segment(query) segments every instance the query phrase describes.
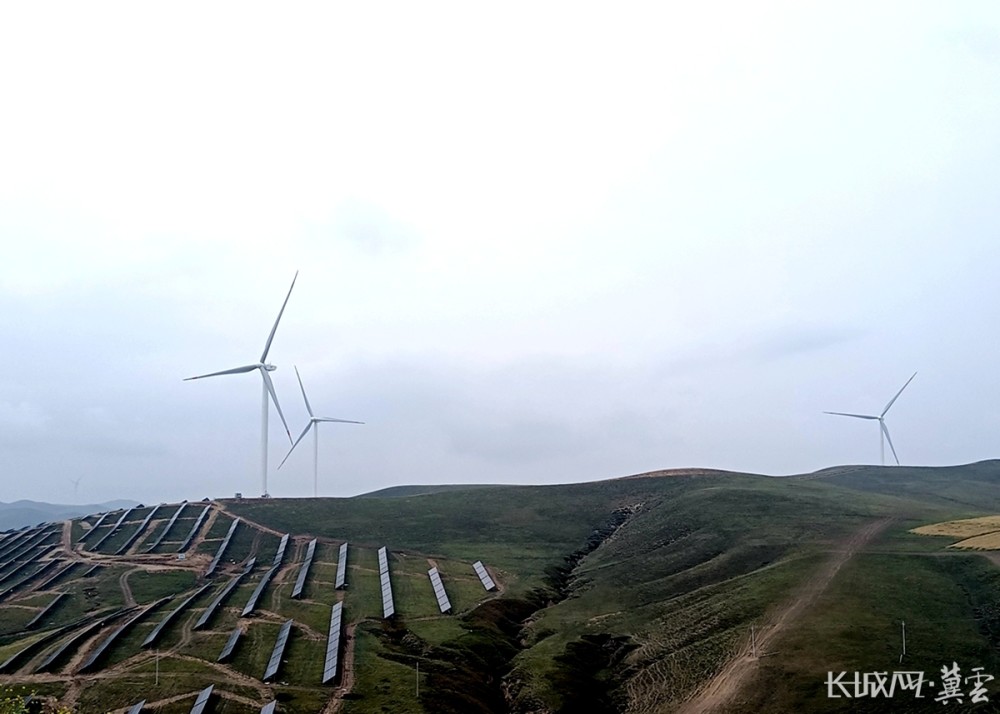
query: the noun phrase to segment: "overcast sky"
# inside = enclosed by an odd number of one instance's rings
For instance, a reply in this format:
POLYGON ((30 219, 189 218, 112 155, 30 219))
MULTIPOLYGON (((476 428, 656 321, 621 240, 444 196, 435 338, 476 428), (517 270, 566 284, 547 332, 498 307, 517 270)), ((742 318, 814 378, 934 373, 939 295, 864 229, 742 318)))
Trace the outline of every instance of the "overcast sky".
MULTIPOLYGON (((661 468, 710 467, 779 475, 880 460, 877 424, 822 414, 827 410, 876 414, 914 371, 920 371, 886 418, 900 459, 908 465, 957 464, 998 457, 1000 293, 1000 5, 907 2, 655 3, 587 9, 576 4, 344 3, 260 9, 241 3, 7 3, 0 12, 0 446, 0 500, 95 501, 124 496, 147 502, 259 493, 261 379, 255 372, 184 383, 185 377, 256 362, 296 270, 300 273, 269 355, 278 396, 294 436, 308 419, 292 367, 297 364, 316 414, 365 421, 366 425, 323 425, 320 436, 320 493, 343 496, 402 483, 475 482, 553 483, 607 478, 661 468)), ((290 444, 271 407, 269 491, 275 496, 312 495, 312 437, 276 471, 290 444)))

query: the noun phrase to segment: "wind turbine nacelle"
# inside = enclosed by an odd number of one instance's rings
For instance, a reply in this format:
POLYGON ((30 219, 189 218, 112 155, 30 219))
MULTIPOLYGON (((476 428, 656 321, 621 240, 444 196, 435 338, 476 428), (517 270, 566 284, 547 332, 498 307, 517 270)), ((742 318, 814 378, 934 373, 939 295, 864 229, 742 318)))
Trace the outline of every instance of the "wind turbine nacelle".
POLYGON ((274 371, 278 368, 274 365, 270 364, 268 364, 263 365, 263 366, 265 370, 270 372, 274 371))

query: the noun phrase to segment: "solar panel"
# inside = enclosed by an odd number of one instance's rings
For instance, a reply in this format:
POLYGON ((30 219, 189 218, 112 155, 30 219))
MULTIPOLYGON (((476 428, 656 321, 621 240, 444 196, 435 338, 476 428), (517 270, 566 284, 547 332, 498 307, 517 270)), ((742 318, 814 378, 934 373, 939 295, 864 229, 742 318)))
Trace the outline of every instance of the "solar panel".
POLYGON ((278 566, 283 562, 284 556, 289 538, 289 534, 285 534, 281 539, 281 540, 273 561, 273 566, 278 566))
POLYGON ((72 636, 52 652, 35 668, 35 672, 42 672, 46 671, 52 667, 69 651, 79 643, 87 638, 106 624, 112 620, 128 612, 128 609, 121 609, 99 620, 92 622, 72 636))
POLYGON ((104 653, 120 636, 140 619, 170 599, 170 597, 166 597, 147 606, 134 615, 112 632, 91 654, 80 667, 78 671, 80 673, 85 672, 93 668, 104 653))
POLYGON ((190 603, 205 591, 211 587, 211 584, 206 584, 186 599, 176 608, 166 615, 149 634, 146 639, 142 642, 141 647, 146 647, 156 642, 162 632, 177 615, 190 605, 190 603))
POLYGON ((381 587, 384 619, 388 619, 394 615, 394 606, 390 580, 386 547, 381 547, 378 552, 381 587))
POLYGON ((272 701, 267 704, 260 710, 260 714, 272 714, 276 711, 276 707, 277 701, 272 701))
POLYGON ((226 661, 231 658, 234 649, 243 632, 242 628, 238 624, 229 637, 223 649, 217 659, 217 662, 221 663, 226 661))
POLYGON ((496 585, 481 561, 476 561, 473 566, 484 588, 488 591, 496 590, 496 585))
POLYGON ((268 664, 261 681, 267 681, 273 678, 277 673, 280 667, 281 660, 290 633, 293 620, 289 619, 281 626, 268 664))
POLYGON ((346 568, 348 548, 348 543, 344 542, 340 547, 336 574, 335 589, 341 589, 345 587, 346 583, 346 568))
POLYGON ((64 593, 58 593, 56 597, 28 623, 25 626, 24 630, 29 630, 33 628, 45 618, 69 593, 62 592, 64 593))
POLYGON ((112 512, 110 511, 101 515, 95 524, 78 539, 77 543, 81 543, 94 534, 112 512))
POLYGON ((441 612, 444 613, 451 611, 451 605, 445 590, 439 573, 436 567, 432 567, 428 572, 429 577, 441 612))
POLYGON ((135 542, 151 520, 160 507, 161 506, 155 506, 145 518, 134 532, 126 541, 114 554, 119 555, 125 552, 135 542))
POLYGON ((280 567, 280 565, 273 565, 263 576, 260 582, 251 595, 240 616, 246 616, 254 611, 259 598, 274 575, 280 567))
POLYGON ((322 683, 326 684, 332 681, 337 677, 339 653, 341 638, 342 610, 342 601, 338 601, 333 605, 330 623, 322 683))
POLYGON ((95 551, 109 538, 114 534, 115 534, 125 520, 132 512, 135 508, 127 508, 122 514, 116 523, 109 529, 107 533, 94 544, 90 548, 91 551, 95 551))
POLYGON ((43 591, 73 569, 80 564, 77 562, 70 562, 37 586, 36 590, 43 591))
POLYGON ((181 545, 177 550, 177 552, 182 552, 186 550, 202 525, 209 512, 211 509, 211 505, 206 505, 201 513, 197 518, 189 533, 181 545))
POLYGON ((314 557, 317 540, 313 539, 308 545, 307 552, 297 578, 291 597, 296 598, 300 598, 311 565, 314 557))
POLYGON ((171 518, 165 528, 160 534, 155 541, 145 552, 151 552, 162 542, 177 520, 181 513, 187 505, 187 501, 183 501, 180 505, 171 518))
POLYGON ((233 577, 227 585, 221 590, 219 594, 202 614, 194 626, 194 629, 200 629, 206 625, 217 609, 229 594, 230 594, 250 570, 246 569, 243 572, 233 577))
POLYGON ((144 705, 145 705, 146 700, 143 700, 132 706, 128 711, 127 714, 140 714, 144 705))
POLYGON ((212 694, 214 685, 210 685, 200 692, 189 714, 203 714, 205 708, 212 694))
POLYGON ((227 548, 232 537, 236 529, 240 522, 240 518, 236 518, 232 523, 228 532, 220 546, 208 569, 205 574, 206 577, 211 576, 214 572, 224 553, 227 548))

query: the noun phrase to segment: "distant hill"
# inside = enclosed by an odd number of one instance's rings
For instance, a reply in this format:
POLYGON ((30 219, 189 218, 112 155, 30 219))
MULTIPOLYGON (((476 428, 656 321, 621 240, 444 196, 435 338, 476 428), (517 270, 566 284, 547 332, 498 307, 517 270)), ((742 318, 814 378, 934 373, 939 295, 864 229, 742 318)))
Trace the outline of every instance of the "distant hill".
POLYGON ((139 502, 128 500, 116 500, 98 504, 75 505, 55 504, 25 500, 19 500, 11 503, 0 502, 0 531, 32 525, 44 522, 59 521, 91 514, 135 506, 139 502))
POLYGON ((413 496, 442 493, 456 491, 463 491, 487 488, 495 488, 514 487, 496 484, 442 484, 438 485, 406 485, 390 487, 355 496, 355 498, 403 498, 413 496))

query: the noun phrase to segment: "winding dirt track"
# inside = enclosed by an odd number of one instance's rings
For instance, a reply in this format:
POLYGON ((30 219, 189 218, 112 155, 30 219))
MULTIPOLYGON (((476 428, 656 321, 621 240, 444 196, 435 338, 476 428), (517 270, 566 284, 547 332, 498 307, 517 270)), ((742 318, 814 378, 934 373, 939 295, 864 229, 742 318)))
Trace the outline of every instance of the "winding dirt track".
MULTIPOLYGON (((885 518, 868 524, 857 531, 837 549, 833 557, 803 585, 793 598, 774 611, 756 639, 757 648, 762 652, 787 628, 793 624, 817 599, 828 586, 840 569, 855 554, 892 522, 893 518, 885 518)), ((678 714, 708 714, 728 705, 757 667, 757 658, 752 657, 746 645, 710 682, 690 699, 678 710, 678 714)))

